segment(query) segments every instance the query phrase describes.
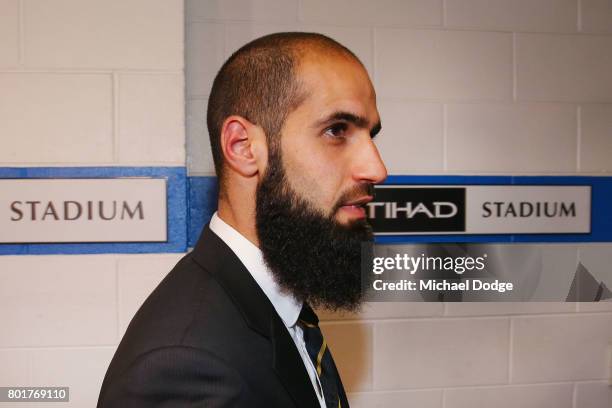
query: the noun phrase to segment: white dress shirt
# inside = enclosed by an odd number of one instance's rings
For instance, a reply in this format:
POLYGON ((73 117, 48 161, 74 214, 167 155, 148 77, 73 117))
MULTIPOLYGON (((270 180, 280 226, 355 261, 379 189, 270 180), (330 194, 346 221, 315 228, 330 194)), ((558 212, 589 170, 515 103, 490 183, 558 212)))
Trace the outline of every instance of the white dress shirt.
POLYGON ((326 408, 325 400, 321 391, 322 388, 313 363, 308 354, 303 336, 303 332, 297 322, 302 306, 302 302, 297 301, 292 295, 281 291, 272 274, 264 262, 263 255, 260 249, 232 227, 222 220, 215 211, 210 222, 210 229, 225 242, 243 264, 268 298, 285 325, 301 356, 320 404, 321 408, 326 408))

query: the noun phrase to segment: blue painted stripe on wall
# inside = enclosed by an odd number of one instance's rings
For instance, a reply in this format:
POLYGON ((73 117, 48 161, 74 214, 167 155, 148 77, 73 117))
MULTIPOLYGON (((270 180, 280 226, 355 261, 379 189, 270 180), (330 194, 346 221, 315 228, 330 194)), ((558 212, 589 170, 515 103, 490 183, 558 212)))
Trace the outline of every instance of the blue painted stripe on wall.
POLYGON ((218 189, 216 177, 189 177, 189 206, 190 222, 188 226, 188 247, 194 247, 200 235, 203 226, 209 221, 217 207, 217 195, 218 189))
MULTIPOLYGON (((0 168, 0 178, 103 178, 126 177, 159 177, 167 179, 168 219, 168 235, 169 239, 167 243, 91 243, 69 244, 0 244, 0 254, 81 254, 186 252, 189 247, 193 247, 199 236, 203 225, 208 222, 216 207, 217 182, 215 177, 187 177, 185 167, 37 167, 35 168, 0 168)), ((403 176, 395 175, 388 178, 385 184, 462 185, 590 185, 592 189, 592 234, 475 235, 447 235, 385 236, 377 237, 377 242, 386 243, 415 242, 487 242, 491 243, 516 242, 561 242, 565 243, 578 242, 612 242, 612 177, 574 176, 441 176, 434 175, 414 176, 403 176)))
POLYGON ((165 178, 167 182, 167 211, 168 215, 167 226, 168 241, 164 243, 107 243, 9 244, 0 244, 0 255, 15 254, 31 255, 36 254, 90 254, 113 253, 154 253, 185 252, 187 247, 188 204, 187 197, 187 184, 186 169, 182 167, 37 167, 35 168, 0 168, 0 178, 104 178, 137 177, 165 178))
MULTIPOLYGON (((440 242, 461 242, 506 243, 516 242, 531 243, 539 243, 604 242, 612 242, 612 177, 576 176, 494 176, 432 175, 412 176, 392 175, 387 178, 385 184, 441 185, 592 185, 592 234, 534 234, 474 235, 424 235, 382 236, 376 237, 376 241, 381 243, 440 242)), ((201 208, 193 207, 189 210, 193 214, 189 242, 194 243, 197 239, 201 227, 210 217, 214 211, 214 205, 208 205, 201 208)), ((196 199, 201 200, 213 189, 215 177, 190 177, 192 187, 190 193, 194 204, 196 199)))

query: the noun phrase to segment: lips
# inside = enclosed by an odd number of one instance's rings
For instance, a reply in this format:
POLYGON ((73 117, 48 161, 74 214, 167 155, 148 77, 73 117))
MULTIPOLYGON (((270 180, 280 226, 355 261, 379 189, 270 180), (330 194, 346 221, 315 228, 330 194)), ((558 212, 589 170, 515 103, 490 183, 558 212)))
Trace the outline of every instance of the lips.
POLYGON ((371 196, 365 196, 355 200, 351 201, 344 204, 343 206, 362 206, 373 200, 373 197, 371 196))
POLYGON ((360 218, 365 218, 366 214, 364 206, 374 198, 371 196, 365 196, 358 199, 350 201, 346 203, 340 207, 346 213, 353 217, 360 218))

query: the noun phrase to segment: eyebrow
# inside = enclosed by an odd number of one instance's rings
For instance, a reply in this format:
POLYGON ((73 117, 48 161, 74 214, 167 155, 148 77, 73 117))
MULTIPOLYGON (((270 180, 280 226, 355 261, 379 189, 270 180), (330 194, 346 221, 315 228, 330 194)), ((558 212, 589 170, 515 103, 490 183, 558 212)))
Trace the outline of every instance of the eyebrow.
MULTIPOLYGON (((350 112, 344 111, 336 111, 325 118, 321 120, 317 123, 317 127, 325 125, 330 124, 335 121, 343 121, 351 123, 360 128, 368 129, 368 120, 364 117, 350 112)), ((370 137, 373 138, 379 133, 382 128, 381 122, 379 120, 370 130, 370 137)))

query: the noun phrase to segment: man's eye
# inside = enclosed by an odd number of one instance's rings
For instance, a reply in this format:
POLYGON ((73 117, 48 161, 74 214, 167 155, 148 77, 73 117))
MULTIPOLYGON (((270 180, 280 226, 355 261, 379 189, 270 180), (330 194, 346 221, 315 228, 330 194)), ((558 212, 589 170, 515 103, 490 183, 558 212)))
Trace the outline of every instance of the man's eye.
POLYGON ((334 138, 342 138, 344 137, 348 127, 346 123, 338 123, 333 125, 326 129, 325 134, 330 136, 334 138))

